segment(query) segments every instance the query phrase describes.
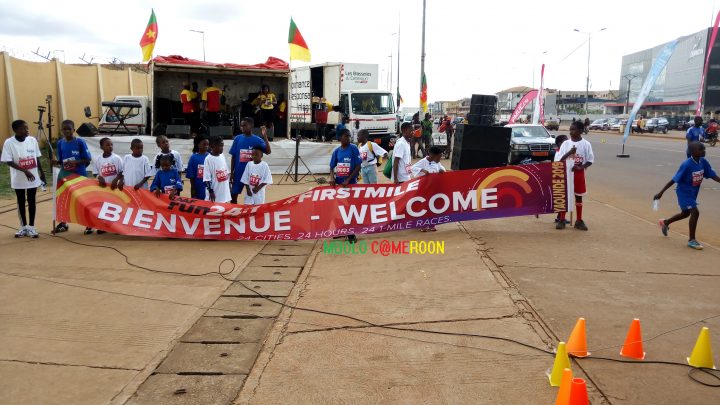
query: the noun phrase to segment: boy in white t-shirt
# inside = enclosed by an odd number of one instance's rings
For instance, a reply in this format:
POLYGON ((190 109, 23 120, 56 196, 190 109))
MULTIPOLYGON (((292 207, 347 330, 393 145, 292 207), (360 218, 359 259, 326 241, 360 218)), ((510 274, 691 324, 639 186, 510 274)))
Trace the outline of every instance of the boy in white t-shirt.
POLYGON ((401 132, 402 136, 395 144, 393 151, 393 159, 391 180, 396 184, 402 183, 410 180, 411 168, 411 151, 410 142, 413 136, 413 125, 408 122, 404 122, 401 126, 401 132))
MULTIPOLYGON (((93 171, 98 181, 100 187, 106 187, 109 183, 112 190, 116 189, 122 180, 123 164, 123 160, 117 155, 113 153, 113 143, 109 138, 105 137, 100 140, 99 144, 104 153, 93 160, 93 171)), ((93 228, 87 227, 83 233, 90 234, 93 232, 93 228)), ((97 230, 97 234, 104 234, 106 231, 97 230)))
POLYGON ((246 195, 243 202, 247 205, 259 205, 265 203, 265 185, 273 183, 270 169, 267 163, 262 161, 263 151, 261 147, 257 146, 253 148, 253 161, 248 163, 241 179, 246 189, 246 195))
POLYGON ((25 237, 38 238, 39 235, 34 226, 36 211, 36 197, 37 187, 45 184, 45 178, 39 158, 41 154, 37 140, 33 137, 28 136, 28 124, 22 120, 16 120, 11 123, 14 136, 5 140, 0 160, 10 166, 10 177, 11 187, 15 190, 20 221, 20 229, 13 235, 17 238, 25 237), (29 222, 25 212, 26 200, 28 205, 29 222))
POLYGON ((440 162, 442 155, 442 149, 436 146, 428 148, 428 156, 427 156, 416 163, 412 166, 412 177, 415 178, 423 176, 427 174, 441 173, 447 171, 440 162))
POLYGON ((361 175, 365 184, 374 184, 378 183, 377 178, 377 166, 378 158, 381 157, 388 158, 388 153, 380 145, 368 140, 369 132, 365 129, 358 130, 358 148, 360 152, 361 160, 361 175))
MULTIPOLYGON (((572 158, 566 163, 572 166, 571 172, 573 179, 575 199, 576 217, 574 228, 585 231, 589 230, 588 229, 582 218, 583 210, 583 196, 587 193, 585 173, 585 170, 593 164, 594 160, 594 156, 591 144, 586 140, 581 137, 584 130, 584 124, 580 121, 574 121, 570 127, 570 140, 563 142, 555 156, 555 161, 563 161, 572 158)), ((555 229, 564 229, 566 224, 565 217, 566 212, 561 212, 555 229)))
POLYGON ((224 142, 220 136, 213 136, 209 138, 210 154, 205 158, 203 172, 203 180, 207 188, 206 199, 213 202, 225 203, 230 202, 231 198, 230 187, 230 172, 227 166, 227 162, 223 153, 224 142))
MULTIPOLYGON (((421 177, 429 174, 444 173, 446 170, 440 162, 442 155, 442 149, 436 146, 433 146, 428 149, 428 156, 415 163, 412 167, 412 177, 415 178, 421 177)), ((435 225, 430 225, 419 230, 422 232, 436 231, 435 225)))
POLYGON ((148 189, 148 181, 152 174, 152 168, 148 158, 143 155, 144 146, 142 141, 136 138, 131 141, 131 153, 124 156, 123 163, 123 177, 119 182, 118 187, 122 188, 125 184, 137 190, 141 188, 148 189))
POLYGON ((101 187, 106 187, 109 183, 112 190, 116 189, 123 178, 123 161, 118 155, 113 153, 113 143, 108 137, 100 139, 100 146, 103 151, 102 155, 94 160, 94 164, 93 168, 96 176, 101 187))

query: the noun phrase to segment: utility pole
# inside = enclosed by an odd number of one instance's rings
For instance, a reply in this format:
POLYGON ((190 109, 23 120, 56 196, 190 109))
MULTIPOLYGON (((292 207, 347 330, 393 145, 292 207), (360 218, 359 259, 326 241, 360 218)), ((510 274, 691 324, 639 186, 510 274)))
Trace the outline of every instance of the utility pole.
POLYGON ((627 90, 627 92, 625 110, 624 114, 629 114, 629 105, 630 95, 631 83, 633 79, 638 77, 638 75, 632 74, 628 74, 623 77, 628 81, 627 90))
POLYGON ((425 72, 425 32, 426 10, 426 0, 423 0, 423 10, 422 33, 422 39, 421 60, 421 64, 420 87, 420 92, 422 93, 423 84, 423 80, 425 72))
POLYGON ((396 100, 398 111, 400 107, 400 95, 399 91, 400 77, 400 12, 398 15, 398 39, 397 48, 398 46, 397 55, 397 81, 396 86, 397 84, 396 92, 397 102, 396 100))
MULTIPOLYGON (((586 89, 585 108, 585 112, 586 118, 588 115, 588 107, 589 91, 589 87, 590 77, 589 79, 590 71, 590 66, 591 44, 591 39, 592 31, 587 32, 581 31, 578 29, 574 29, 575 32, 582 33, 588 33, 588 51, 587 66, 586 89)), ((602 27, 601 29, 595 32, 601 32, 607 29, 602 27)))

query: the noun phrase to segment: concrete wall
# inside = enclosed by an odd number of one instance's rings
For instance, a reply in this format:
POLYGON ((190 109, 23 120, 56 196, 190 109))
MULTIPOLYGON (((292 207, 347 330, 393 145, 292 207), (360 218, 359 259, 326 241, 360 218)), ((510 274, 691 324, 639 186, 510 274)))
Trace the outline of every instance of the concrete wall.
POLYGON ((97 118, 89 119, 85 118, 83 108, 90 105, 94 117, 99 116, 102 111, 100 102, 112 100, 115 96, 132 94, 137 95, 149 95, 149 76, 142 72, 133 71, 128 68, 123 70, 99 65, 67 65, 55 60, 47 62, 31 62, 10 57, 5 51, 0 56, 0 111, 0 142, 12 135, 11 122, 17 119, 22 119, 28 122, 33 135, 37 132, 37 125, 32 123, 38 120, 38 106, 45 106, 45 100, 49 94, 52 98, 51 106, 54 126, 52 130, 53 139, 57 139, 59 132, 59 123, 65 119, 72 119, 78 127, 84 122, 99 123, 97 118))

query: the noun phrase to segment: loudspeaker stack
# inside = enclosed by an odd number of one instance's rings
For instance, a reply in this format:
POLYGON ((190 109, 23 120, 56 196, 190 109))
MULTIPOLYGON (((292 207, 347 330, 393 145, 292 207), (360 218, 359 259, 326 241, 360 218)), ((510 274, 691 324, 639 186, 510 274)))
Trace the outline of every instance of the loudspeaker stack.
POLYGON ((507 165, 510 149, 511 129, 503 127, 494 127, 497 97, 493 95, 472 95, 470 111, 467 117, 469 124, 458 124, 454 137, 451 166, 452 170, 460 170, 503 166, 507 165))

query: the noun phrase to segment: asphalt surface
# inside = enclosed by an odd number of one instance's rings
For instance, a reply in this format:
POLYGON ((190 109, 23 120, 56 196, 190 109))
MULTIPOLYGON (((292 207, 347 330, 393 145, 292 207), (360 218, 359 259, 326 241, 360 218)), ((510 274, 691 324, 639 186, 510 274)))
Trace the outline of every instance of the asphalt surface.
MULTIPOLYGON (((659 212, 652 211, 652 198, 672 177, 681 163, 686 159, 685 150, 686 144, 683 139, 673 138, 663 139, 632 136, 628 139, 625 149, 630 158, 619 158, 615 156, 621 152, 622 136, 611 133, 591 133, 585 137, 592 143, 596 162, 588 172, 588 184, 589 198, 601 202, 649 221, 656 222, 660 218, 666 218, 680 211, 673 188, 669 189, 662 198, 659 212)), ((720 248, 720 184, 710 179, 705 179, 702 184, 698 201, 701 214, 698 226, 697 237, 702 243, 720 248)), ((713 147, 707 146, 706 157, 716 171, 720 170, 720 146, 713 147)), ((672 225, 672 231, 687 235, 687 220, 672 225)))

